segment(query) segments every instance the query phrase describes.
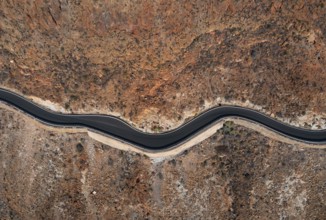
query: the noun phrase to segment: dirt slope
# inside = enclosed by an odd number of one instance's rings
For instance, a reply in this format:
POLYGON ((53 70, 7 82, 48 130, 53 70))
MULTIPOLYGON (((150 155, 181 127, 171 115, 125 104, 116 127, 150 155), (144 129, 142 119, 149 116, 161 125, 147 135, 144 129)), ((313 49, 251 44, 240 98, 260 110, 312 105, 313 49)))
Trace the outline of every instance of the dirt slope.
POLYGON ((315 118, 326 117, 326 70, 326 7, 324 1, 232 1, 193 0, 193 1, 152 0, 130 1, 93 1, 89 0, 63 1, 1 1, 0 14, 0 85, 13 89, 27 95, 31 95, 58 103, 68 111, 87 112, 118 113, 124 118, 134 122, 136 126, 154 130, 164 130, 177 126, 187 117, 191 117, 209 107, 232 102, 245 106, 261 108, 275 117, 290 119, 295 123, 324 126, 324 122, 318 122, 315 118))
POLYGON ((157 158, 152 160, 142 155, 118 150, 90 139, 85 133, 75 134, 44 130, 19 114, 0 108, 0 219, 325 219, 326 215, 326 159, 326 149, 301 148, 274 141, 243 127, 228 124, 211 137, 180 155, 170 158, 157 158))

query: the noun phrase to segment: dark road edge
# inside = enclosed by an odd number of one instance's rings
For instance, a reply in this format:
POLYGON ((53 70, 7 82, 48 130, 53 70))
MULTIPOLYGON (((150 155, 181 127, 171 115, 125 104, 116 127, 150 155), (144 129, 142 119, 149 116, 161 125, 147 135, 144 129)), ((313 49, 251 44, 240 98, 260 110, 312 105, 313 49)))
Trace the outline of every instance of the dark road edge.
POLYGON ((177 128, 167 132, 153 134, 143 132, 134 128, 124 121, 116 117, 107 115, 83 114, 65 114, 53 112, 45 109, 19 95, 5 89, 0 89, 0 101, 3 101, 48 124, 67 127, 84 127, 95 130, 141 148, 148 150, 160 150, 172 148, 177 145, 182 143, 218 121, 226 117, 237 117, 249 120, 260 124, 282 135, 299 141, 317 144, 326 144, 326 130, 311 130, 295 127, 273 119, 257 111, 241 107, 233 106, 225 106, 213 108, 202 113, 186 123, 177 128))

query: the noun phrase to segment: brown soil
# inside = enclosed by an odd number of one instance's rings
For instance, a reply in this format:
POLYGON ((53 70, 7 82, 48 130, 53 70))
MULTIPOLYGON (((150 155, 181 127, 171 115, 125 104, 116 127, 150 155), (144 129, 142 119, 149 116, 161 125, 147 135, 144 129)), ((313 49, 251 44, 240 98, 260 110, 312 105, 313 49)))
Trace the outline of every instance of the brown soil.
MULTIPOLYGON (((40 1, 13 1, 1 1, 0 14, 0 85, 16 90, 26 95, 32 95, 58 103, 69 111, 86 112, 120 113, 124 118, 132 121, 139 127, 145 127, 160 131, 182 122, 185 117, 192 116, 206 108, 204 103, 220 104, 219 98, 227 101, 237 101, 242 106, 247 100, 280 118, 286 118, 298 121, 297 117, 310 113, 317 115, 326 115, 326 97, 325 93, 326 79, 325 67, 326 63, 326 7, 324 1, 261 1, 256 3, 252 1, 213 1, 209 0, 179 1, 90 1, 40 1), (174 122, 169 124, 163 120, 174 122)), ((306 123, 311 123, 310 119, 303 119, 306 123)))
POLYGON ((228 123, 213 136, 181 154, 172 158, 160 158, 152 159, 136 153, 121 151, 93 140, 83 133, 78 134, 48 131, 30 122, 19 114, 5 109, 0 109, 0 219, 326 219, 326 213, 326 159, 326 149, 317 149, 301 148, 274 141, 243 127, 228 123))

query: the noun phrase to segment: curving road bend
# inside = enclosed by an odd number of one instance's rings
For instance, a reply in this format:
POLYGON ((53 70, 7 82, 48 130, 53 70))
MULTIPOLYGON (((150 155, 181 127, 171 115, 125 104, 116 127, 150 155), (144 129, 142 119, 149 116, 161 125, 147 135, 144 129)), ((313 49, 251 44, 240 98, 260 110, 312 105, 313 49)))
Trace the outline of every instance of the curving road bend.
POLYGON ((131 144, 147 150, 160 150, 172 148, 193 137, 193 136, 214 123, 226 117, 238 117, 255 122, 267 127, 272 130, 290 138, 305 142, 317 144, 326 144, 326 130, 309 130, 291 126, 271 118, 257 111, 240 107, 232 106, 226 106, 213 108, 201 114, 195 118, 176 129, 167 132, 156 134, 146 133, 136 129, 117 117, 105 115, 62 114, 46 110, 21 96, 5 89, 0 89, 0 100, 9 104, 48 124, 59 126, 80 127, 86 127, 103 133, 131 144))

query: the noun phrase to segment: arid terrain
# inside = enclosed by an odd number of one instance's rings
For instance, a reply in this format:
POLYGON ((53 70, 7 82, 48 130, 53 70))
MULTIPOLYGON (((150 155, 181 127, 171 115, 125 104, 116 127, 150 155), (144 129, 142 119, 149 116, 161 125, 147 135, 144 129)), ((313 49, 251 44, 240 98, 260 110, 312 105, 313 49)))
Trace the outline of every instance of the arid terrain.
POLYGON ((201 143, 174 157, 153 159, 131 152, 121 151, 90 139, 85 133, 66 133, 53 130, 46 130, 34 123, 30 123, 31 119, 16 112, 0 108, 0 159, 1 163, 0 176, 0 215, 2 219, 324 219, 326 215, 326 153, 325 149, 309 149, 284 144, 267 138, 249 129, 228 123, 214 135, 201 143))
POLYGON ((63 111, 84 112, 99 112, 119 115, 141 129, 153 131, 161 131, 176 127, 188 118, 192 117, 210 107, 222 104, 235 104, 258 109, 282 120, 302 126, 318 128, 325 127, 326 109, 326 46, 326 6, 323 0, 297 1, 218 1, 208 0, 176 1, 172 0, 112 1, 79 0, 75 1, 12 1, 1 1, 0 10, 0 85, 29 96, 51 101, 61 107, 63 111))
MULTIPOLYGON (((160 132, 175 128, 211 107, 225 105, 236 105, 252 108, 291 125, 313 129, 326 129, 326 3, 322 0, 259 1, 213 0, 102 0, 33 0, 1 0, 0 5, 0 87, 16 92, 51 110, 68 113, 101 113, 119 116, 137 128, 150 132, 160 132)), ((258 128, 226 122, 211 136, 178 154, 161 157, 150 157, 143 152, 122 149, 113 143, 101 142, 84 129, 73 128, 66 130, 45 125, 0 102, 0 219, 224 219, 268 219, 295 220, 326 219, 326 145, 318 149, 304 143, 299 145, 269 136, 258 128)))

